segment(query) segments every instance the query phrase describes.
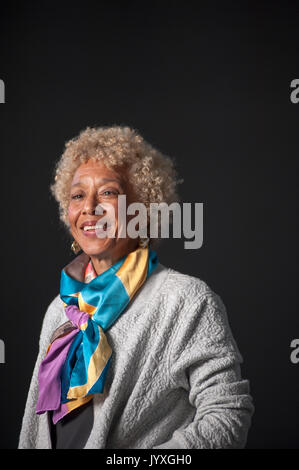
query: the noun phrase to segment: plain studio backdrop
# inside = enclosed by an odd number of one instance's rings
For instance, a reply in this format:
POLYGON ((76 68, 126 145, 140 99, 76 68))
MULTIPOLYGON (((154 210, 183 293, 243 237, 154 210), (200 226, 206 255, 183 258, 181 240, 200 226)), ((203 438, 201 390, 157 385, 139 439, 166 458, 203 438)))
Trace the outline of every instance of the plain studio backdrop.
POLYGON ((177 270, 203 279, 222 299, 227 309, 230 325, 243 357, 242 376, 249 379, 256 409, 248 438, 247 448, 298 448, 299 365, 291 362, 291 341, 299 337, 297 294, 297 194, 299 142, 298 135, 299 105, 290 101, 291 81, 299 77, 298 58, 298 7, 293 2, 208 2, 199 6, 192 2, 165 2, 109 1, 77 3, 65 2, 6 2, 0 6, 0 78, 5 82, 5 104, 0 104, 1 196, 1 300, 0 338, 5 342, 5 364, 0 364, 0 447, 16 448, 27 393, 38 349, 38 340, 43 316, 48 305, 59 292, 60 271, 73 257, 70 248, 71 240, 59 221, 57 206, 49 191, 55 163, 63 151, 64 143, 88 126, 127 125, 137 129, 148 141, 175 160, 184 183, 180 185, 181 201, 186 202, 202 202, 204 206, 203 246, 197 250, 185 250, 183 239, 163 241, 158 251, 161 263, 177 270))

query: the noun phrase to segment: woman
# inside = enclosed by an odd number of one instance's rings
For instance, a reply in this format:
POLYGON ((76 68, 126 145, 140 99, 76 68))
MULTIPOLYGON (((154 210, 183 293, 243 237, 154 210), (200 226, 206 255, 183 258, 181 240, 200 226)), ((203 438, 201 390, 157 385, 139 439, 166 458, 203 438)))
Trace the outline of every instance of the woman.
POLYGON ((73 249, 79 255, 62 270, 60 293, 49 306, 44 319, 40 339, 40 348, 27 400, 18 448, 172 448, 241 448, 245 446, 253 409, 248 380, 241 380, 240 367, 242 359, 229 327, 225 308, 220 298, 200 279, 183 274, 160 264, 148 236, 135 238, 123 230, 125 223, 119 212, 119 200, 126 195, 127 208, 133 202, 143 203, 147 209, 146 221, 137 225, 142 234, 148 235, 150 204, 164 202, 168 204, 177 200, 177 177, 172 161, 148 144, 136 131, 126 127, 112 126, 85 130, 76 138, 69 141, 58 164, 52 190, 59 204, 61 217, 74 238, 73 249))

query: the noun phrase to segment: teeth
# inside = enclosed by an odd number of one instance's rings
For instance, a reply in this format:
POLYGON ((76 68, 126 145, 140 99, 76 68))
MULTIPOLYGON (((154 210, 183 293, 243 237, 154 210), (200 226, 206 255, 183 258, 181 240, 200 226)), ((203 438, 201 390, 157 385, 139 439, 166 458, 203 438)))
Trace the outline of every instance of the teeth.
POLYGON ((84 226, 83 229, 85 231, 91 230, 100 229, 104 228, 105 224, 98 224, 94 226, 84 226))

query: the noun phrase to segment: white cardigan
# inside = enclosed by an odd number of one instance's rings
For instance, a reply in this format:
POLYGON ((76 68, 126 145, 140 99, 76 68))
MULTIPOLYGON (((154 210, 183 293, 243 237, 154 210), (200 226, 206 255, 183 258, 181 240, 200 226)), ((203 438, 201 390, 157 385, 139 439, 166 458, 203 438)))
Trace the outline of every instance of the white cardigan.
MULTIPOLYGON (((104 393, 93 397, 94 423, 85 448, 109 449, 154 448, 188 449, 195 448, 241 448, 245 446, 254 408, 249 388, 249 381, 241 379, 240 365, 243 361, 230 329, 225 308, 219 296, 214 293, 205 282, 197 278, 182 274, 160 264, 139 291, 124 312, 106 333, 107 339, 113 350, 113 356, 106 380, 104 393)), ((35 415, 35 409, 38 393, 37 373, 53 333, 56 328, 67 320, 62 302, 58 295, 49 306, 44 319, 40 339, 40 348, 29 391, 19 441, 19 448, 51 448, 51 442, 48 415, 35 415)))

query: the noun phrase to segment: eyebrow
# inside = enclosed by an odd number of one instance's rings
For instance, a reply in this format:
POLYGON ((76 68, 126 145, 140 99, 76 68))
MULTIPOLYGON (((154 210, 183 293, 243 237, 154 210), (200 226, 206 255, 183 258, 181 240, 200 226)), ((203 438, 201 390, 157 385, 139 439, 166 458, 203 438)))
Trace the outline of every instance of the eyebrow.
MULTIPOLYGON (((100 178, 98 181, 101 183, 111 182, 115 182, 121 185, 121 181, 116 179, 106 178, 100 178)), ((71 185, 72 188, 78 186, 80 186, 85 183, 82 182, 79 182, 71 185)))

